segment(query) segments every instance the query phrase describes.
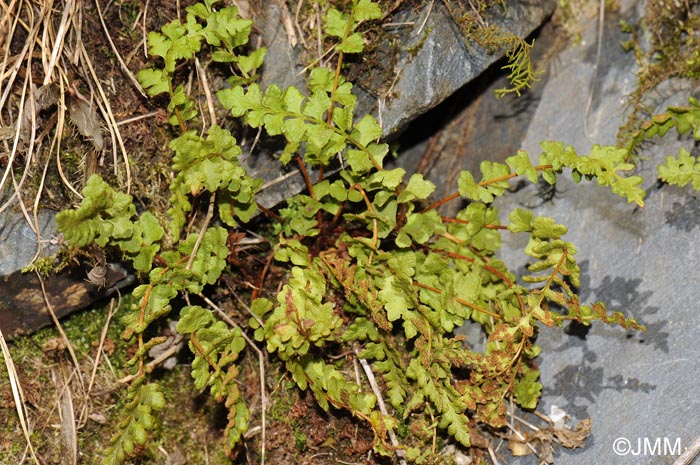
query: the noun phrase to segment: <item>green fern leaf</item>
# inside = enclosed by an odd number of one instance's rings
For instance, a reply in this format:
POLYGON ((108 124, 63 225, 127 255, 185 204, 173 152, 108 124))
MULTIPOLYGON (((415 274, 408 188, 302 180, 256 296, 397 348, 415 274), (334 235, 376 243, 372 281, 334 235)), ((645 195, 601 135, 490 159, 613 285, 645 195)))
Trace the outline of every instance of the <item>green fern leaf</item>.
POLYGON ((682 148, 679 152, 678 157, 667 156, 663 165, 658 166, 658 171, 659 179, 669 184, 673 185, 684 186, 690 183, 694 190, 700 190, 700 164, 696 158, 691 156, 688 151, 682 148))

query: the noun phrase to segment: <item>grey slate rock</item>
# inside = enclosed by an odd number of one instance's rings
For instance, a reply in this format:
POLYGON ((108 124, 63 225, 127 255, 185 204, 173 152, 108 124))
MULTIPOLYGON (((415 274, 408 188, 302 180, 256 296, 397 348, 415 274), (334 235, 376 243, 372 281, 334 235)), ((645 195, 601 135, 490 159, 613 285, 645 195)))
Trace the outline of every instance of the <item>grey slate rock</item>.
MULTIPOLYGON (((564 409, 576 422, 590 416, 593 421, 592 433, 582 449, 560 451, 554 463, 573 465, 599 463, 615 465, 672 463, 700 432, 700 399, 697 394, 698 334, 697 304, 700 294, 695 277, 700 261, 697 235, 700 230, 700 195, 690 189, 656 185, 656 167, 669 154, 677 154, 680 145, 692 150, 694 141, 669 135, 644 146, 637 174, 645 177, 646 208, 639 209, 594 183, 575 184, 565 177, 557 186, 560 193, 554 200, 535 207, 535 214, 551 217, 570 228, 565 238, 578 246, 577 258, 584 273, 581 292, 582 303, 607 302, 609 309, 621 311, 648 327, 647 333, 637 333, 597 323, 587 330, 568 328, 569 334, 557 329, 542 328, 538 342, 544 347, 539 362, 545 388, 539 410, 547 413, 554 404, 564 409)), ((585 132, 583 119, 595 61, 595 23, 584 33, 583 46, 568 49, 555 59, 557 70, 550 77, 522 145, 534 160, 539 153, 539 142, 546 139, 559 140, 574 146, 579 153, 588 154, 592 143, 614 144, 617 130, 624 122, 626 96, 636 86, 634 56, 622 53, 616 26, 607 24, 605 45, 589 119, 590 138, 585 132)), ((526 237, 504 235, 503 259, 515 269, 524 271, 526 237)), ((698 89, 686 82, 675 81, 656 92, 667 97, 658 102, 658 112, 668 105, 681 104, 698 89)), ((531 186, 497 203, 503 219, 515 208, 538 203, 537 186, 531 186)), ((519 458, 513 463, 534 464, 534 457, 519 458)), ((624 14, 639 14, 639 6, 633 3, 624 14)))
MULTIPOLYGON (((28 265, 35 256, 37 249, 37 238, 34 232, 23 215, 8 209, 0 214, 0 276, 9 274, 28 265)), ((42 256, 48 255, 57 251, 58 247, 49 242, 57 232, 56 224, 54 219, 56 212, 51 210, 41 210, 38 215, 39 228, 42 239, 42 256)))
MULTIPOLYGON (((369 78, 367 82, 355 82, 354 91, 358 98, 357 115, 372 113, 381 123, 386 137, 393 138, 406 128, 407 124, 443 101, 460 88, 481 74, 490 65, 503 56, 503 53, 491 53, 474 44, 466 44, 464 35, 441 1, 425 2, 417 13, 409 4, 395 13, 387 20, 396 23, 414 21, 413 26, 397 30, 395 34, 395 43, 381 44, 385 64, 394 68, 371 71, 372 76, 396 76, 396 82, 375 82, 378 78, 369 78), (369 88, 391 88, 391 95, 378 95, 369 88), (417 49, 414 56, 408 53, 413 47, 417 49)), ((269 52, 262 74, 262 87, 274 82, 281 86, 292 85, 303 87, 297 49, 290 48, 284 30, 281 26, 281 12, 276 4, 271 3, 256 21, 269 52)), ((304 189, 305 185, 294 164, 285 172, 274 158, 274 148, 256 151, 255 155, 245 158, 244 163, 252 175, 262 178, 267 183, 275 183, 261 192, 257 200, 266 207, 272 207, 304 189), (288 172, 290 177, 281 179, 288 172)), ((490 23, 524 37, 540 25, 552 12, 556 4, 554 0, 506 0, 505 8, 495 7, 488 18, 490 23)), ((316 173, 312 172, 312 179, 316 179, 316 173)))
MULTIPOLYGON (((466 44, 464 35, 442 2, 435 2, 432 10, 423 29, 429 32, 414 58, 403 53, 394 71, 400 75, 393 89, 398 97, 387 101, 381 115, 386 135, 401 131, 407 124, 418 116, 433 108, 466 84, 478 76, 492 64, 504 55, 497 53, 491 53, 474 43, 466 44)), ((506 2, 505 8, 496 7, 488 21, 497 26, 525 38, 552 13, 555 3, 549 0, 539 1, 518 0, 506 2)), ((409 49, 417 45, 423 38, 415 26, 401 44, 404 49, 409 49)), ((418 17, 422 20, 428 13, 428 1, 418 17)), ((411 14, 406 20, 415 18, 415 13, 411 14)))

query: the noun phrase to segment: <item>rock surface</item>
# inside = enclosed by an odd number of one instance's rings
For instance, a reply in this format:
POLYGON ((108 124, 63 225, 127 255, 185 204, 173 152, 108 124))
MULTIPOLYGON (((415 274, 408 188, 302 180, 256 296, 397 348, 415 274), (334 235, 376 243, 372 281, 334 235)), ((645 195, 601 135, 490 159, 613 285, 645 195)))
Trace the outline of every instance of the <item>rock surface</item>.
MULTIPOLYGON (((503 53, 490 53, 482 47, 466 43, 464 34, 442 2, 426 2, 416 11, 409 5, 393 13, 385 22, 409 25, 392 31, 387 29, 385 43, 379 45, 382 58, 376 69, 371 68, 355 84, 354 91, 358 98, 357 115, 372 113, 380 122, 387 137, 394 138, 411 122, 446 99, 456 91, 485 71, 489 66, 502 57, 503 53)), ((274 82, 280 85, 302 86, 299 50, 290 48, 284 29, 279 26, 283 15, 273 3, 257 20, 268 51, 262 77, 262 86, 274 82)), ((255 155, 247 158, 245 162, 251 173, 272 185, 260 193, 258 201, 269 208, 306 188, 303 179, 294 166, 288 178, 274 158, 274 151, 257 151, 255 155)), ((523 37, 527 36, 543 22, 554 10, 554 0, 506 0, 504 8, 496 7, 490 13, 489 22, 523 37)))
MULTIPOLYGON (((38 247, 36 235, 24 216, 7 209, 0 216, 0 265, 0 276, 9 274, 28 265, 35 256, 38 247)), ((58 249, 49 242, 57 232, 54 216, 56 212, 49 210, 41 210, 38 215, 39 230, 42 240, 41 249, 42 255, 53 253, 58 249)))
MULTIPOLYGON (((4 338, 8 340, 23 334, 29 334, 43 327, 51 325, 53 321, 42 290, 42 285, 35 273, 23 273, 19 271, 5 276, 0 276, 0 328, 4 338)), ((132 283, 134 279, 119 265, 109 264, 105 269, 105 281, 102 286, 88 281, 83 270, 75 269, 45 278, 43 284, 51 308, 57 318, 61 318, 75 311, 86 307, 113 293, 118 289, 132 283)))
MULTIPOLYGON (((532 204, 536 214, 551 217, 570 228, 566 238, 577 246, 583 273, 581 292, 582 302, 606 301, 609 309, 619 310, 648 327, 645 333, 630 332, 596 323, 588 330, 572 327, 565 331, 544 328, 540 333, 542 382, 545 387, 539 410, 546 413, 556 405, 572 416, 571 425, 589 416, 593 419, 592 434, 581 449, 560 451, 554 463, 572 465, 602 463, 615 465, 672 463, 700 432, 700 417, 696 415, 700 402, 696 396, 698 347, 697 301, 700 293, 693 275, 700 263, 697 235, 700 228, 700 202, 698 194, 690 189, 656 185, 656 166, 669 154, 677 154, 680 145, 692 150, 694 141, 671 134, 643 146, 638 173, 645 178, 646 208, 638 209, 594 183, 575 184, 568 178, 557 184, 559 194, 550 202, 541 203, 536 186, 530 186, 498 203, 503 221, 512 209, 532 204)), ((617 20, 612 13, 606 22, 604 45, 588 119, 588 135, 583 123, 592 79, 595 74, 596 21, 584 33, 581 47, 571 47, 558 56, 537 106, 528 110, 533 116, 521 146, 536 159, 541 140, 559 140, 574 146, 579 153, 588 154, 593 143, 614 144, 617 130, 625 121, 626 97, 636 85, 634 57, 621 51, 617 20)), ((658 91, 658 110, 685 102, 698 89, 678 80, 658 91)), ((513 268, 522 270, 526 260, 522 253, 526 238, 506 235, 503 257, 513 268)), ((640 16, 641 6, 629 1, 622 15, 628 19, 640 16)), ((539 463, 533 456, 515 460, 523 464, 539 463)))

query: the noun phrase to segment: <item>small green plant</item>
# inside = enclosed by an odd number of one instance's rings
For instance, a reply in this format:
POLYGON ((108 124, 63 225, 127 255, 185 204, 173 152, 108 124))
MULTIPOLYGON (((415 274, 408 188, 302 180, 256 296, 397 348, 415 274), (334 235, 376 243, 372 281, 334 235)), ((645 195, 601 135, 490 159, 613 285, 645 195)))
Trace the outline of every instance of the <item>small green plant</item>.
MULTIPOLYGON (((252 218, 259 181, 251 178, 237 161, 241 150, 230 131, 213 125, 202 136, 186 127, 200 117, 174 71, 199 57, 234 65, 229 86, 216 92, 219 103, 235 118, 285 140, 280 163, 296 163, 306 179, 307 192, 289 198, 274 226, 274 258, 285 282, 250 303, 251 314, 235 315, 241 327, 221 322, 209 308, 189 302, 179 309, 178 331, 189 339, 195 388, 208 391, 229 411, 223 446, 232 455, 252 417, 238 384, 240 358, 251 349, 249 334, 286 367, 297 387, 311 392, 321 408, 346 410, 374 430, 376 453, 401 456, 414 463, 427 463, 437 455, 430 442, 438 435, 447 435, 469 448, 475 425, 499 428, 506 424, 507 403, 512 400, 527 410, 535 408, 542 389, 535 360, 542 350, 536 343, 538 325, 559 326, 572 319, 587 325, 594 321, 642 330, 635 321, 598 303, 583 304, 576 293, 581 281, 575 245, 565 240, 566 227, 522 209, 513 210, 503 225, 492 200, 507 193, 514 178, 554 183, 559 174, 569 169, 575 181, 594 179, 628 201, 643 207, 642 178, 632 175, 626 148, 595 146, 584 156, 560 142, 544 142, 536 164, 522 150, 502 163, 482 162, 478 179, 467 170, 460 174, 458 193, 430 202, 435 186, 417 173, 407 178, 404 169, 384 169, 388 146, 380 141, 383 129, 371 115, 357 115, 352 85, 342 77, 344 54, 362 52, 361 24, 382 16, 376 2, 355 0, 345 14, 330 7, 323 19, 327 34, 337 39, 335 70, 316 66, 309 72, 306 89, 271 85, 264 89, 254 82, 254 69, 261 64, 262 52, 243 53, 252 23, 239 18, 234 7, 215 9, 212 0, 188 8, 185 23, 175 21, 148 35, 151 52, 162 59, 162 67, 143 71, 138 75, 151 94, 168 93, 172 128, 181 133, 169 144, 174 154, 168 225, 161 225, 152 213, 137 214, 130 196, 116 192, 96 176, 88 181, 80 207, 60 213, 57 223, 70 244, 117 248, 141 272, 144 283, 132 292, 138 303, 122 317, 127 327, 123 334, 137 348, 130 364, 134 378, 120 428, 103 463, 119 463, 147 440, 146 433, 157 424, 152 414, 163 406, 156 383, 146 384, 149 367, 143 362, 148 350, 164 338, 147 338, 146 330, 158 319, 171 313, 177 296, 195 299, 217 281, 226 268, 228 232, 252 218), (532 259, 527 274, 519 280, 497 256, 503 233, 529 235, 524 253, 532 259), (453 330, 469 321, 480 325, 489 338, 483 353, 469 348, 453 330), (351 354, 367 367, 367 383, 348 376, 348 362, 338 354, 351 354), (311 182, 307 167, 324 167, 334 163, 342 166, 337 177, 311 182), (438 214, 438 206, 459 199, 469 201, 453 218, 438 214), (208 210, 201 220, 193 220, 194 210, 208 210)), ((659 174, 668 182, 700 184, 696 160, 682 153, 677 161, 668 161, 659 174)), ((696 127, 694 110, 678 111, 645 127, 643 138, 666 131, 669 119, 681 133, 696 127)))
POLYGON ((518 96, 535 82, 539 80, 540 71, 535 71, 532 66, 531 57, 531 50, 534 45, 534 40, 530 43, 504 28, 490 24, 485 18, 490 10, 498 9, 505 12, 507 7, 502 0, 488 0, 469 3, 469 8, 464 7, 465 11, 461 14, 454 10, 455 6, 446 5, 452 16, 460 26, 465 35, 468 47, 472 42, 482 47, 489 53, 504 53, 507 62, 501 69, 508 71, 509 87, 500 88, 495 90, 495 97, 501 98, 510 93, 514 93, 518 96))
POLYGON ((117 465, 124 462, 126 458, 133 454, 137 446, 145 444, 147 437, 147 432, 155 427, 157 420, 154 413, 165 408, 165 400, 157 384, 151 383, 146 384, 144 378, 139 378, 129 386, 127 394, 127 403, 124 408, 124 419, 120 425, 120 433, 113 438, 111 447, 106 452, 103 464, 108 465, 117 465))
MULTIPOLYGON (((253 22, 239 18, 235 6, 215 10, 213 0, 187 7, 186 22, 182 24, 176 20, 149 35, 148 43, 150 52, 163 60, 163 68, 150 68, 139 72, 139 78, 150 95, 169 94, 169 123, 182 132, 169 144, 174 153, 172 168, 175 175, 171 185, 167 249, 161 250, 165 231, 151 212, 137 215, 131 196, 116 192, 97 176, 90 177, 83 192, 84 198, 79 209, 60 212, 57 222, 67 241, 75 246, 84 246, 93 242, 101 247, 115 246, 149 282, 134 289, 133 294, 139 301, 122 319, 127 326, 122 337, 135 340, 137 351, 127 365, 133 367, 133 386, 143 385, 148 369, 144 360, 150 348, 164 341, 162 337, 147 338, 144 333, 154 321, 170 313, 172 300, 182 294, 200 294, 205 286, 216 282, 225 266, 228 250, 226 245, 227 233, 223 227, 210 227, 206 221, 200 232, 182 231, 187 213, 191 211, 193 200, 208 199, 210 220, 216 210, 221 221, 231 228, 250 219, 255 209, 254 192, 260 184, 248 176, 238 162, 241 149, 228 131, 212 125, 204 138, 186 126, 198 116, 192 98, 185 93, 182 84, 174 85, 176 63, 193 58, 202 49, 202 42, 217 48, 211 55, 212 62, 233 64, 239 73, 230 78, 230 82, 246 82, 254 78, 254 70, 262 61, 264 49, 257 50, 248 55, 238 54, 239 48, 247 43, 253 22)), ((239 334, 218 324, 209 324, 193 308, 183 310, 180 332, 190 334, 190 347, 196 356, 192 366, 196 387, 203 389, 209 387, 214 397, 224 402, 230 413, 225 442, 228 450, 239 441, 241 432, 247 428, 249 414, 236 385, 235 359, 241 348, 239 334)), ((134 444, 145 445, 147 431, 156 425, 150 418, 151 410, 159 410, 153 396, 134 391, 131 407, 125 410, 119 433, 113 438, 113 446, 106 451, 103 463, 119 463, 134 451, 134 444)), ((157 385, 149 384, 151 391, 157 393, 157 385)))
POLYGON ((627 121, 618 134, 619 142, 626 144, 637 134, 637 127, 651 116, 647 99, 653 90, 662 83, 674 77, 696 79, 700 78, 700 56, 699 47, 700 15, 691 3, 683 2, 668 2, 661 0, 651 0, 645 3, 645 15, 634 25, 622 21, 620 25, 623 32, 630 34, 630 39, 621 44, 626 50, 633 51, 639 68, 637 89, 630 96, 632 108, 627 121))
MULTIPOLYGON (((700 140, 700 104, 697 99, 690 97, 688 106, 676 106, 668 107, 664 113, 656 115, 650 120, 642 124, 640 129, 631 136, 628 146, 630 151, 635 149, 643 142, 657 137, 664 137, 671 129, 675 129, 677 133, 681 136, 691 132, 695 141, 700 140)), ((658 166, 658 176, 660 180, 671 185, 684 186, 690 183, 694 190, 700 190, 700 164, 697 158, 690 155, 686 149, 681 148, 677 157, 667 156, 664 163, 658 166)))
POLYGON ((186 19, 184 24, 177 19, 162 27, 161 32, 151 31, 148 37, 149 53, 163 59, 163 67, 142 69, 138 74, 138 78, 151 96, 168 93, 170 98, 168 108, 170 125, 179 125, 182 132, 186 132, 186 123, 198 115, 195 104, 185 92, 183 83, 173 86, 177 62, 191 59, 201 50, 203 42, 217 48, 211 55, 212 62, 234 65, 238 73, 229 78, 232 83, 240 83, 254 78, 254 72, 262 63, 266 50, 260 48, 247 55, 239 53, 240 48, 246 45, 251 31, 252 21, 239 18, 237 7, 228 7, 217 10, 213 7, 219 0, 205 0, 186 9, 186 19))

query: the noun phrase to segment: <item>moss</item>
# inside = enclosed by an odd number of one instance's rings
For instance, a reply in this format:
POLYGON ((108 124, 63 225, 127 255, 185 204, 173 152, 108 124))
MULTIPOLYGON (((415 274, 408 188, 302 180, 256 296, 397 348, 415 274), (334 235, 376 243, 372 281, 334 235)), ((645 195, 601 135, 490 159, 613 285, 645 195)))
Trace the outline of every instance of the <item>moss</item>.
MULTIPOLYGON (((66 351, 51 349, 53 341, 57 341, 60 336, 56 328, 46 328, 31 335, 18 338, 10 344, 10 352, 19 372, 19 380, 28 402, 28 412, 31 421, 37 425, 31 437, 33 445, 38 454, 51 463, 56 463, 55 454, 60 452, 59 431, 47 425, 60 423, 55 406, 60 392, 58 388, 61 372, 72 366, 66 351), (38 416, 45 419, 38 423, 33 419, 38 416)), ((94 356, 94 344, 99 341, 107 312, 106 304, 93 309, 79 312, 72 317, 62 321, 62 326, 72 344, 83 372, 83 379, 88 383, 94 356)), ((0 463, 17 463, 24 453, 26 444, 20 428, 16 412, 11 400, 10 388, 5 364, 1 363, 0 372, 0 395, 2 402, 0 417, 5 418, 0 436, 6 438, 11 447, 0 446, 0 463)), ((88 420, 78 435, 79 449, 85 457, 98 457, 113 432, 109 427, 103 427, 92 420, 88 420)), ((107 405, 115 403, 119 404, 120 392, 116 391, 109 394, 91 396, 89 413, 109 413, 110 409, 107 405)), ((71 386, 77 417, 82 413, 78 410, 84 405, 84 392, 77 382, 77 377, 72 377, 71 386)), ((105 383, 110 377, 103 377, 104 370, 99 370, 92 393, 108 392, 109 388, 105 383)), ((118 372, 122 368, 123 360, 118 349, 110 359, 111 367, 118 372)), ((122 328, 114 319, 108 333, 108 338, 119 343, 118 333, 122 328)))
POLYGON ((686 2, 670 2, 662 0, 649 0, 646 4, 644 17, 636 24, 621 23, 622 31, 631 34, 631 39, 623 43, 625 49, 634 52, 639 69, 637 89, 630 97, 632 109, 627 121, 620 129, 618 135, 618 144, 623 145, 628 143, 632 134, 636 132, 642 122, 650 118, 653 108, 649 108, 648 96, 661 83, 675 77, 694 79, 700 78, 700 13, 686 2), (643 48, 641 37, 644 33, 648 38, 648 48, 643 48))
MULTIPOLYGON (((165 459, 163 452, 173 453, 178 450, 186 457, 188 463, 207 463, 224 465, 234 463, 223 451, 220 431, 215 431, 221 408, 210 396, 201 396, 193 389, 188 365, 180 365, 174 371, 159 370, 152 374, 157 379, 167 400, 167 407, 158 415, 160 424, 134 463, 162 463, 165 459)), ((59 422, 55 406, 58 393, 55 376, 61 366, 71 366, 66 353, 46 351, 47 344, 60 336, 55 328, 46 328, 32 335, 19 338, 11 343, 11 353, 20 373, 20 381, 28 398, 30 415, 48 416, 32 434, 32 444, 39 454, 50 463, 55 463, 60 452, 58 430, 47 426, 59 422)), ((112 319, 107 334, 108 344, 114 344, 114 351, 110 348, 109 365, 103 363, 100 368, 91 399, 89 413, 103 416, 104 426, 90 419, 78 433, 79 449, 84 457, 89 457, 92 463, 97 463, 109 443, 124 408, 126 390, 116 383, 116 378, 124 374, 127 344, 120 336, 125 326, 120 322, 118 309, 112 319)), ((109 304, 105 303, 95 308, 79 312, 62 321, 62 325, 75 350, 87 381, 91 370, 94 352, 106 320, 109 304)), ((5 363, 0 363, 0 416, 6 420, 0 423, 0 463, 18 463, 25 452, 25 442, 18 424, 16 412, 11 404, 11 395, 5 363)), ((132 295, 124 295, 119 309, 133 304, 132 295)), ((80 390, 73 386, 75 406, 80 407, 80 390)), ((279 412, 284 416, 284 408, 289 409, 289 402, 279 412)))
POLYGON ((423 46, 428 37, 433 30, 433 27, 428 27, 423 32, 420 39, 413 45, 406 49, 407 53, 411 56, 414 56, 423 46))

